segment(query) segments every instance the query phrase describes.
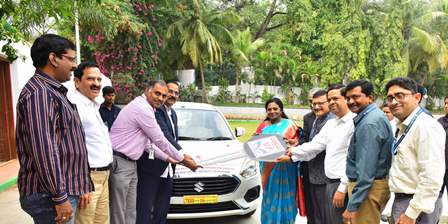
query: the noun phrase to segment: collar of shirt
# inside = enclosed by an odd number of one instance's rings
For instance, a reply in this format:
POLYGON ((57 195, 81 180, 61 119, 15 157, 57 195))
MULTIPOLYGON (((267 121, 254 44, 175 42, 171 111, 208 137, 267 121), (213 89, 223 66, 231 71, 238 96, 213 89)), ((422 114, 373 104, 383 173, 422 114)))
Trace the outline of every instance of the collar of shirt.
POLYGON ((81 103, 82 103, 87 106, 91 106, 97 109, 99 109, 100 105, 100 104, 95 101, 90 100, 90 99, 81 93, 77 90, 75 90, 74 94, 76 94, 76 95, 81 103))
POLYGON ((401 120, 397 119, 397 126, 398 126, 402 127, 403 125, 407 127, 417 112, 418 112, 420 108, 418 105, 413 111, 404 121, 399 121, 401 120))
POLYGON ((353 118, 357 115, 356 114, 350 111, 342 117, 340 118, 337 117, 335 118, 337 122, 341 122, 345 123, 348 122, 352 122, 353 118))
POLYGON ((168 114, 171 115, 171 108, 165 105, 163 105, 165 108, 168 114))
POLYGON ((372 108, 377 106, 373 103, 371 104, 365 108, 358 114, 357 115, 357 116, 353 118, 354 124, 356 125, 372 110, 374 109, 372 108))
POLYGON ((37 68, 35 72, 38 77, 42 80, 62 93, 66 96, 68 89, 64 87, 61 83, 39 69, 37 68))

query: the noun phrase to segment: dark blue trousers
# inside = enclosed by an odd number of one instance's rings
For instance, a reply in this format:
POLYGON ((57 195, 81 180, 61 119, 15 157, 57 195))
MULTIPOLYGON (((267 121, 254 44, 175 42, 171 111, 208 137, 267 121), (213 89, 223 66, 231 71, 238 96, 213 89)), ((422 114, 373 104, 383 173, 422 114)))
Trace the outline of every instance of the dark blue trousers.
POLYGON ((143 171, 138 171, 137 198, 137 224, 167 224, 167 215, 169 208, 170 198, 172 193, 173 183, 172 178, 163 178, 149 174, 143 171))

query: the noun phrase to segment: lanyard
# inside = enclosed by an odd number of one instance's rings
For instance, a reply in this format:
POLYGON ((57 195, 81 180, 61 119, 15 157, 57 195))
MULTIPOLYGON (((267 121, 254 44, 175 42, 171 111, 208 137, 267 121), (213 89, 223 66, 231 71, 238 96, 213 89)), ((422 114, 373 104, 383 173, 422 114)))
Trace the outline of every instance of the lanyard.
POLYGON ((397 142, 397 140, 395 138, 394 143, 392 149, 392 154, 395 155, 397 154, 398 148, 398 147, 403 140, 414 123, 417 118, 417 117, 424 111, 420 108, 418 112, 415 114, 407 127, 404 132, 400 137, 397 142))
POLYGON ((354 122, 355 126, 362 120, 365 116, 376 108, 375 106, 370 106, 370 108, 366 109, 367 110, 360 115, 361 117, 356 121, 358 122, 354 122))

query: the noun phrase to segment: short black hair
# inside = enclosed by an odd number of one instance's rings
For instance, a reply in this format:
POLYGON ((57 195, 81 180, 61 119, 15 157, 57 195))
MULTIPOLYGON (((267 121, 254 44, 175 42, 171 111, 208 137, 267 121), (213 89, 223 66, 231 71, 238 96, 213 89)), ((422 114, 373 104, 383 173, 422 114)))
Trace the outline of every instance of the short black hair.
POLYGON ((170 84, 171 83, 177 85, 180 89, 180 85, 179 81, 178 81, 174 79, 170 80, 166 80, 166 84, 170 84))
POLYGON ((387 102, 386 102, 382 104, 380 108, 381 108, 381 109, 385 107, 389 107, 387 102))
POLYGON ((31 48, 31 57, 33 61, 33 65, 37 68, 42 68, 46 66, 48 61, 49 54, 52 52, 59 57, 66 53, 68 49, 74 50, 76 49, 74 43, 66 38, 53 34, 44 34, 36 39, 33 44, 31 48))
POLYGON ((159 84, 163 86, 166 86, 166 83, 164 81, 160 80, 152 80, 148 82, 147 89, 151 89, 157 84, 159 84))
POLYGON ((313 99, 318 97, 325 96, 326 96, 327 92, 326 90, 319 90, 315 92, 312 97, 313 99))
POLYGON ((111 93, 115 93, 115 89, 113 87, 109 86, 105 86, 102 90, 103 96, 104 96, 111 93))
POLYGON ((448 96, 445 96, 444 100, 445 102, 448 98, 448 96))
POLYGON ((288 117, 284 111, 284 106, 281 100, 282 99, 280 99, 276 97, 269 99, 265 104, 265 110, 267 110, 269 104, 271 103, 275 103, 279 106, 280 110, 282 113, 281 117, 288 119, 288 117))
POLYGON ((343 84, 330 84, 328 87, 327 92, 327 96, 329 91, 330 92, 332 90, 337 90, 339 89, 342 96, 346 95, 345 94, 344 92, 345 88, 345 85, 343 84))
POLYGON ((88 68, 98 68, 98 65, 96 63, 90 62, 82 62, 82 63, 78 65, 78 66, 74 71, 74 77, 79 79, 81 80, 83 75, 83 71, 88 68))
POLYGON ((344 94, 345 96, 347 92, 357 87, 361 87, 361 92, 365 94, 367 96, 373 96, 374 94, 374 88, 372 83, 366 80, 362 79, 358 80, 355 80, 349 83, 345 88, 344 94))
POLYGON ((398 77, 389 81, 386 85, 386 94, 390 88, 395 85, 408 90, 412 92, 414 94, 418 92, 418 86, 416 82, 412 79, 405 77, 398 77))

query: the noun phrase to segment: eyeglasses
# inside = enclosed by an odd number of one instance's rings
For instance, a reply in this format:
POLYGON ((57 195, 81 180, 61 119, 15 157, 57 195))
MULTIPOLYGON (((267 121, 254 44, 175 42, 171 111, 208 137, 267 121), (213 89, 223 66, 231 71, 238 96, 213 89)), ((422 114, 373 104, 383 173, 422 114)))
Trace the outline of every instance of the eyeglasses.
POLYGON ((171 89, 170 90, 169 88, 168 93, 173 94, 176 96, 179 96, 179 92, 175 91, 171 89))
POLYGON ((397 101, 402 101, 407 97, 405 96, 412 95, 414 94, 412 93, 401 93, 399 92, 394 95, 390 95, 386 97, 386 101, 389 103, 393 102, 394 98, 397 101))
POLYGON ((66 55, 62 55, 60 56, 66 58, 73 63, 76 63, 76 57, 71 57, 66 55))

